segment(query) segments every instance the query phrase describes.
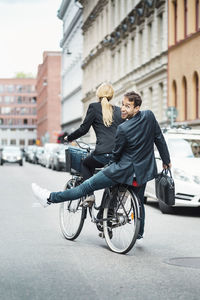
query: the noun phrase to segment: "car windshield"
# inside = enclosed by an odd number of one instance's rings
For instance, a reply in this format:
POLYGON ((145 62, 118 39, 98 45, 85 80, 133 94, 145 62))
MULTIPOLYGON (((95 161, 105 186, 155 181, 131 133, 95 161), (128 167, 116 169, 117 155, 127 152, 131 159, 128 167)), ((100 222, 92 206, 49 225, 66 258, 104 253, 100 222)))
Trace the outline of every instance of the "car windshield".
POLYGON ((5 147, 3 150, 3 152, 20 152, 20 149, 16 147, 5 147))
POLYGON ((187 158, 200 157, 200 140, 184 139, 182 139, 170 138, 168 141, 169 150, 172 157, 183 158, 187 158))

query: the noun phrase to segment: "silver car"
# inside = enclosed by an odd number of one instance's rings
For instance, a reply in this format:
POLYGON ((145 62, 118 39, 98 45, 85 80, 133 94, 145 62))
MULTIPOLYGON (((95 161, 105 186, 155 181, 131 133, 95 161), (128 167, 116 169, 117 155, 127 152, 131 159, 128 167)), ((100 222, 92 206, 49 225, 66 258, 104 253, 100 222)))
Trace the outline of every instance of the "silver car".
POLYGON ((7 146, 3 148, 1 156, 1 162, 0 164, 3 165, 5 163, 19 163, 20 166, 24 165, 23 164, 23 156, 22 152, 20 148, 16 146, 7 146))
MULTIPOLYGON (((171 169, 175 184, 175 206, 200 207, 200 130, 169 129, 164 135, 169 149, 172 165, 172 169, 171 169)), ((155 189, 155 184, 154 180, 148 182, 146 187, 145 194, 146 199, 152 198, 156 200, 155 189)), ((173 213, 174 207, 167 206, 166 204, 158 200, 160 210, 164 213, 173 213)), ((162 168, 162 162, 157 151, 155 153, 157 163, 158 171, 161 172, 162 168)))

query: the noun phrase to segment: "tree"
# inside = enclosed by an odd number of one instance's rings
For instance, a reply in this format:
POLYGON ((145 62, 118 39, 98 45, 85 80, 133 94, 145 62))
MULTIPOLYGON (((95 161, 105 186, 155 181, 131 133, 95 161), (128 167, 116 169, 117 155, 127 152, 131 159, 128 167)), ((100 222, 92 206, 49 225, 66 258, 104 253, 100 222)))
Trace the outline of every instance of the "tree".
POLYGON ((29 73, 19 72, 15 74, 15 78, 34 78, 33 74, 31 73, 29 73))

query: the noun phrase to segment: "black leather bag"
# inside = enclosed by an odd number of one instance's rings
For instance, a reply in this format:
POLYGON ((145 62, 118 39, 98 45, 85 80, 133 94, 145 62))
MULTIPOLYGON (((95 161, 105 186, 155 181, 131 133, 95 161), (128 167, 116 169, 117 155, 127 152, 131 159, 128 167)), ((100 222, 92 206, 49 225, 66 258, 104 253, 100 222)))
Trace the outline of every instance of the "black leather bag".
POLYGON ((175 203, 175 186, 174 181, 171 174, 171 170, 169 168, 167 169, 163 169, 163 171, 157 175, 157 176, 155 179, 155 183, 156 197, 161 201, 170 206, 173 206, 175 203))

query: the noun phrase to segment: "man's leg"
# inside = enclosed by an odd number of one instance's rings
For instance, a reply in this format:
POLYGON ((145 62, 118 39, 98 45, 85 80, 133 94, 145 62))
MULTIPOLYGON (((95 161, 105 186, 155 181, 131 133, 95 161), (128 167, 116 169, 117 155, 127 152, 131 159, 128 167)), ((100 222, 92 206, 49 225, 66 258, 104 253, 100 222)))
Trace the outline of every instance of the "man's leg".
POLYGON ((99 190, 116 184, 116 183, 106 176, 105 177, 104 173, 101 171, 96 174, 90 178, 88 179, 78 186, 74 188, 66 190, 62 192, 52 192, 50 195, 50 199, 48 200, 52 203, 60 203, 65 201, 79 199, 79 198, 87 195, 90 194, 96 190, 99 190))
POLYGON ((141 201, 141 218, 140 229, 138 235, 140 235, 142 237, 144 233, 145 219, 145 215, 144 198, 144 193, 146 185, 146 183, 144 184, 135 190, 135 192, 141 201))

